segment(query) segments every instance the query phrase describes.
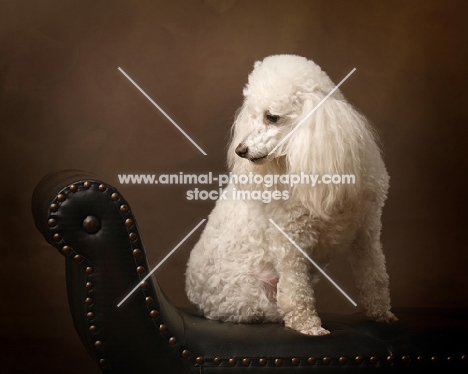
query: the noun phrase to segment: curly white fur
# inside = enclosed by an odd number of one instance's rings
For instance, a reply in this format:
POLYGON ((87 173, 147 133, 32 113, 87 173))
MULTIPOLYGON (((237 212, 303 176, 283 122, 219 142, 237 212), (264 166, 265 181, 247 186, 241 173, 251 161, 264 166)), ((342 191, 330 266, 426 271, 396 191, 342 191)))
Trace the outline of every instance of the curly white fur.
MULTIPOLYGON (((199 241, 191 252, 186 274, 186 289, 189 300, 206 318, 234 322, 284 322, 287 327, 311 335, 327 334, 316 312, 313 288, 313 269, 310 263, 268 220, 273 220, 305 251, 318 263, 325 265, 333 254, 347 254, 353 270, 361 303, 369 316, 379 321, 393 321, 397 318, 390 312, 389 282, 380 240, 381 222, 380 218, 387 192, 389 179, 373 132, 364 116, 357 112, 337 89, 273 154, 267 156, 274 148, 335 86, 326 74, 313 62, 305 58, 291 55, 276 55, 255 63, 244 91, 245 100, 232 127, 232 137, 228 151, 228 164, 231 171, 237 175, 252 173, 256 174, 299 175, 303 172, 310 175, 355 175, 355 184, 318 184, 313 187, 305 183, 292 186, 278 183, 268 189, 288 192, 288 199, 272 200, 269 204, 258 200, 218 200, 199 241)), ((232 196, 233 189, 253 191, 267 189, 261 184, 231 184, 226 187, 227 196, 232 196)))

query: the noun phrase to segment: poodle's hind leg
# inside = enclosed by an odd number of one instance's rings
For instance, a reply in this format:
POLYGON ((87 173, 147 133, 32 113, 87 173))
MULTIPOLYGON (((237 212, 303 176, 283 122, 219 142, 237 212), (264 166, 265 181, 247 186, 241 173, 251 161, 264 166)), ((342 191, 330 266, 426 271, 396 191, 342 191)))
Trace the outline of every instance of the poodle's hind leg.
POLYGON ((275 297, 276 291, 276 287, 275 280, 271 280, 265 284, 263 280, 259 280, 256 276, 242 274, 233 279, 229 279, 229 284, 225 284, 220 295, 220 289, 209 291, 212 295, 216 295, 217 303, 211 303, 209 310, 204 311, 205 317, 212 319, 231 322, 246 323, 254 323, 277 322, 282 321, 278 311, 275 297))
POLYGON ((362 227, 358 232, 349 254, 350 264, 355 278, 356 286, 359 292, 360 301, 368 316, 378 321, 385 322, 392 322, 398 320, 390 310, 391 308, 389 288, 389 277, 386 268, 384 255, 380 239, 381 224, 380 217, 380 210, 376 210, 373 215, 368 216, 362 227))

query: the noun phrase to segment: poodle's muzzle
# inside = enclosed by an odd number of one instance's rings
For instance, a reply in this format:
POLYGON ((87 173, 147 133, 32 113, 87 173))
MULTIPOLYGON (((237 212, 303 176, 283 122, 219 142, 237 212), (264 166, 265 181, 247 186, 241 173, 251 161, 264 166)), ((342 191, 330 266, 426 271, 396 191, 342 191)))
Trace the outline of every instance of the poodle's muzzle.
POLYGON ((235 151, 238 156, 242 158, 245 158, 254 163, 259 164, 260 164, 266 161, 268 155, 263 156, 259 157, 255 157, 253 158, 249 156, 249 149, 244 143, 240 143, 236 148, 235 151))

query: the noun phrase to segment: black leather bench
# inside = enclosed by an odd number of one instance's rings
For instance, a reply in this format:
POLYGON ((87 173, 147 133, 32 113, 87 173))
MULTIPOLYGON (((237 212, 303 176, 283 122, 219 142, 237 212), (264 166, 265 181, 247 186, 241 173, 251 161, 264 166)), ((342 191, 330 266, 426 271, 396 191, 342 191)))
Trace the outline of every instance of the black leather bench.
POLYGON ((67 170, 47 175, 36 187, 32 200, 32 209, 36 225, 47 241, 65 257, 68 299, 75 327, 83 343, 104 373, 262 373, 403 372, 414 373, 435 370, 439 372, 468 372, 468 325, 467 310, 416 308, 394 308, 400 321, 393 324, 382 324, 367 320, 362 314, 340 315, 321 313, 323 324, 332 334, 320 337, 306 336, 286 328, 279 324, 233 324, 207 320, 188 311, 179 310, 167 299, 152 276, 143 281, 149 270, 142 240, 130 205, 117 190, 90 173, 73 170, 67 170), (138 289, 118 308, 118 303, 139 283, 138 289))

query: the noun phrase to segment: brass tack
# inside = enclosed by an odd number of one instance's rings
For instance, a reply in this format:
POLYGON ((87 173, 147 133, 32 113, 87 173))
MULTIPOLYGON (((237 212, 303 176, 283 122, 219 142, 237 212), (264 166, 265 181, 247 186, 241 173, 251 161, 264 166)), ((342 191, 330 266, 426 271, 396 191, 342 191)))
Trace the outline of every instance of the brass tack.
POLYGON ((73 259, 74 259, 74 261, 78 263, 82 261, 82 256, 80 255, 75 255, 73 259))
POLYGON ((91 282, 87 282, 85 288, 86 286, 86 288, 88 291, 93 289, 94 287, 93 283, 91 282))
POLYGON ((88 233, 90 234, 94 234, 98 232, 101 228, 101 223, 99 219, 95 216, 91 215, 88 215, 88 216, 84 218, 82 225, 83 229, 88 233))
POLYGON ((58 242, 60 241, 62 237, 61 234, 57 233, 55 233, 53 237, 54 241, 58 242))
POLYGON ((87 189, 89 189, 91 186, 92 185, 91 182, 87 181, 86 180, 83 184, 83 187, 87 189))
POLYGON ((338 362, 343 365, 347 363, 347 358, 343 356, 339 358, 338 362))
POLYGON ((93 325, 92 324, 89 328, 89 331, 92 333, 96 333, 98 330, 97 326, 93 325))
POLYGON ((113 201, 117 201, 120 197, 118 193, 114 192, 113 194, 112 192, 111 198, 113 201))
POLYGON ((215 357, 213 361, 215 365, 220 365, 222 361, 222 359, 218 357, 215 357))
POLYGON ((141 257, 142 253, 143 252, 139 249, 134 249, 132 253, 133 253, 133 256, 137 258, 140 257, 141 257))
POLYGON ((291 362, 293 366, 298 366, 300 363, 300 359, 298 358, 292 358, 291 362))
POLYGON ((69 186, 69 190, 74 193, 75 192, 79 189, 78 188, 75 184, 73 184, 69 186))
POLYGON ((98 190, 102 192, 106 190, 106 188, 107 188, 105 184, 101 184, 98 186, 98 190))
POLYGON ((50 211, 55 212, 57 212, 59 206, 57 205, 59 204, 54 203, 50 205, 50 208, 49 206, 50 211))
POLYGON ((330 357, 324 357, 322 360, 323 364, 328 365, 330 364, 332 360, 331 359, 330 357))
POLYGON ((129 234, 129 238, 131 241, 135 241, 137 237, 136 233, 133 232, 129 234))
POLYGON ((229 365, 234 366, 236 365, 236 359, 234 358, 230 358, 228 361, 229 365))
POLYGON ((140 284, 142 288, 146 289, 148 286, 149 285, 147 281, 142 281, 140 284))
POLYGON ((191 354, 189 350, 185 349, 182 352, 182 356, 185 360, 186 359, 190 358, 191 354))
POLYGON ((159 331, 162 332, 163 332, 167 331, 167 328, 165 324, 161 324, 159 327, 159 331))
POLYGON ((204 357, 202 356, 198 356, 195 361, 197 363, 195 364, 202 365, 204 362, 204 357))
POLYGON ((315 365, 316 363, 316 359, 313 357, 309 357, 308 360, 309 365, 315 365))
POLYGON ((355 361, 357 364, 361 364, 364 360, 363 356, 357 356, 355 357, 355 361))
POLYGON ((450 364, 454 362, 455 361, 454 357, 450 356, 447 357, 447 362, 450 364))
POLYGON ((175 345, 177 343, 177 339, 175 337, 171 337, 170 339, 169 337, 169 344, 171 345, 175 345))
POLYGON ((101 348, 103 344, 102 341, 98 340, 94 343, 94 346, 97 348, 101 348))
POLYGON ((242 364, 245 366, 249 366, 251 361, 249 358, 245 358, 242 360, 242 364))
POLYGON ((90 320, 91 320, 95 318, 95 314, 92 312, 88 312, 87 315, 87 319, 90 320))
POLYGON ((372 356, 373 357, 370 357, 369 361, 371 362, 369 363, 376 364, 378 361, 378 357, 374 356, 372 356))
POLYGON ((152 304, 154 302, 153 298, 148 296, 148 297, 145 298, 146 305, 147 304, 152 304))
POLYGON ((49 227, 53 227, 56 226, 56 219, 52 218, 51 217, 48 221, 48 225, 49 227))
POLYGON ((85 304, 89 306, 93 304, 93 299, 89 297, 88 296, 85 300, 85 304))
POLYGON ((155 318, 157 318, 159 315, 159 311, 155 309, 154 309, 150 311, 150 317, 155 318))
POLYGON ((403 357, 402 355, 402 361, 406 363, 409 362, 410 359, 408 355, 404 355, 403 357))
POLYGON ((416 360, 418 361, 416 362, 422 363, 424 360, 423 356, 417 356, 416 360))
POLYGON ((70 253, 71 251, 71 247, 67 245, 66 245, 62 247, 62 253, 66 255, 70 253))
POLYGON ((275 362, 275 366, 279 367, 282 366, 283 361, 281 360, 283 359, 275 359, 274 364, 275 362))
POLYGON ((58 195, 57 196, 57 200, 60 202, 62 202, 66 200, 66 195, 62 193, 58 195))
POLYGON ((461 360, 464 362, 468 361, 468 354, 465 354, 461 356, 461 360))
POLYGON ((143 266, 139 266, 136 268, 136 272, 139 274, 141 274, 145 272, 145 268, 143 266))
POLYGON ((85 269, 85 273, 88 275, 89 275, 93 274, 94 270, 92 267, 88 267, 85 269))
POLYGON ((127 227, 131 227, 133 224, 133 223, 132 219, 129 218, 125 220, 125 224, 127 227))
POLYGON ((261 358, 260 360, 259 358, 259 363, 261 366, 265 366, 267 364, 267 360, 263 358, 261 358))
POLYGON ((100 359, 99 361, 99 365, 102 367, 106 366, 107 365, 107 361, 104 359, 100 359))
POLYGON ((387 359, 386 359, 388 363, 393 363, 394 361, 394 356, 392 355, 387 356, 387 359))
POLYGON ((130 210, 129 209, 128 205, 124 204, 120 206, 120 209, 121 213, 126 213, 130 210))
POLYGON ((438 357, 436 356, 432 356, 431 359, 432 364, 433 363, 437 363, 438 361, 438 357))

